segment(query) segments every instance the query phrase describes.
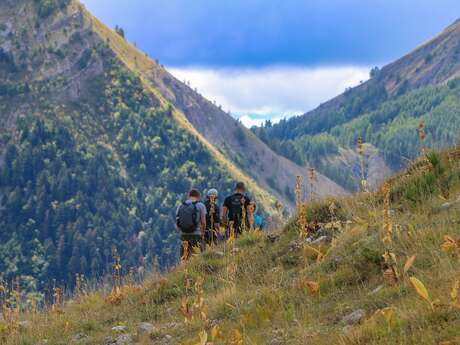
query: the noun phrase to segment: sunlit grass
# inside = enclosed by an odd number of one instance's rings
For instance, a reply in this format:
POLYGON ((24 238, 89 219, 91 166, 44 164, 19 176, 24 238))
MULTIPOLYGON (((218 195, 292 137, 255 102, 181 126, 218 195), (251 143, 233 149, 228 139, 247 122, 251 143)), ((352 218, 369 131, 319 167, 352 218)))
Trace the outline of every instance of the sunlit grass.
MULTIPOLYGON (((293 242, 300 241, 296 222, 280 233, 280 239, 273 243, 258 232, 250 232, 238 238, 231 244, 222 244, 180 266, 163 278, 156 278, 128 291, 118 305, 109 302, 103 294, 94 293, 81 297, 78 302, 68 302, 62 313, 49 312, 32 314, 22 314, 20 318, 32 320, 33 326, 19 334, 4 337, 5 344, 33 344, 41 339, 49 339, 48 344, 65 344, 76 334, 82 333, 91 337, 90 344, 100 344, 106 336, 112 334, 111 327, 121 324, 128 326, 129 331, 141 345, 170 336, 177 344, 196 344, 205 339, 216 344, 267 344, 277 338, 280 343, 299 344, 436 344, 446 341, 455 344, 460 321, 457 280, 459 258, 456 241, 460 236, 458 206, 443 210, 438 207, 446 201, 436 192, 423 198, 415 205, 401 193, 400 181, 409 187, 424 174, 419 172, 393 180, 389 194, 391 202, 385 201, 385 195, 364 193, 349 198, 334 200, 340 213, 335 215, 335 227, 328 223, 326 210, 332 201, 316 202, 308 211, 310 223, 318 219, 334 238, 331 243, 312 246, 326 255, 320 261, 316 252, 305 255, 303 248, 293 246, 293 242), (390 284, 384 279, 385 261, 383 253, 390 251, 394 257, 393 263, 398 274, 398 280, 390 284), (149 337, 136 337, 137 324, 143 321, 152 322, 158 330, 149 337), (343 317, 359 309, 365 310, 365 317, 359 322, 348 326, 342 321, 343 317), (390 245, 381 240, 388 232, 389 214, 391 218, 392 229, 390 245), (182 308, 184 301, 191 307, 187 322, 182 308), (230 250, 229 245, 234 246, 238 251, 230 250)), ((458 162, 449 162, 445 153, 438 156, 446 166, 445 175, 457 174, 458 162)), ((449 186, 453 200, 460 192, 460 185, 458 179, 449 186)), ((440 192, 444 174, 433 181, 440 192)))

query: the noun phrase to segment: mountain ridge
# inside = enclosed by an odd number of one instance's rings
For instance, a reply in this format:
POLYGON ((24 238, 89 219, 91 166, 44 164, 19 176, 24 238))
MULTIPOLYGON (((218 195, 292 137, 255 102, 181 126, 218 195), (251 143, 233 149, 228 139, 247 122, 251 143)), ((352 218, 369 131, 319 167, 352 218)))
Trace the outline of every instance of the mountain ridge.
MULTIPOLYGON (((353 88, 348 89, 343 93, 322 104, 317 108, 302 115, 283 120, 276 124, 267 123, 264 127, 253 127, 253 131, 274 150, 299 164, 312 165, 348 190, 356 190, 360 186, 353 180, 359 180, 361 173, 357 174, 348 169, 346 175, 353 177, 344 180, 339 167, 326 163, 336 156, 340 157, 340 149, 356 149, 359 138, 377 148, 381 159, 385 162, 384 170, 396 172, 404 167, 403 159, 396 158, 404 156, 406 161, 416 157, 422 144, 417 134, 417 128, 420 122, 425 122, 426 139, 431 147, 440 148, 450 146, 456 141, 451 137, 460 135, 454 114, 457 103, 454 96, 460 69, 460 22, 456 21, 442 32, 397 60, 382 67, 371 69, 371 79, 353 88), (453 121, 451 129, 442 122, 435 119, 441 108, 449 115, 443 115, 453 121), (398 150, 401 154, 392 155, 390 150, 398 150), (391 133, 384 127, 394 127, 391 133), (314 156, 323 156, 319 160, 314 156), (395 141, 400 141, 399 148, 395 141), (414 131, 409 132, 410 125, 414 131), (419 123, 415 124, 417 118, 419 123), (394 132, 399 131, 399 135, 394 132)), ((382 181, 382 177, 370 177, 375 188, 382 181)), ((360 164, 356 160, 351 165, 360 164)))
MULTIPOLYGON (((273 170, 270 176, 274 176, 277 181, 281 181, 284 185, 274 188, 265 180, 257 178, 257 182, 272 193, 290 209, 294 202, 285 195, 284 190, 294 184, 296 176, 307 178, 307 169, 303 168, 267 149, 260 140, 228 114, 178 80, 165 69, 141 53, 131 44, 115 34, 112 30, 108 30, 97 18, 91 16, 95 21, 97 30, 101 30, 101 36, 106 37, 111 36, 111 42, 121 57, 137 53, 137 58, 124 58, 126 62, 134 70, 138 71, 146 80, 150 81, 164 93, 164 97, 175 106, 185 118, 180 119, 188 122, 192 125, 183 124, 188 128, 193 128, 208 142, 236 161, 240 160, 238 156, 239 152, 252 149, 251 155, 258 156, 251 161, 258 160, 260 165, 250 169, 246 166, 242 167, 253 179, 268 170, 273 170), (233 133, 228 134, 231 127, 235 133, 239 133, 250 143, 246 146, 240 145, 239 141, 233 133), (185 100, 178 100, 182 95, 186 95, 185 100), (133 59, 137 65, 133 65, 133 59), (276 163, 281 160, 280 164, 276 163)), ((318 183, 320 187, 320 195, 325 196, 346 193, 343 189, 330 180, 318 173, 318 183)))

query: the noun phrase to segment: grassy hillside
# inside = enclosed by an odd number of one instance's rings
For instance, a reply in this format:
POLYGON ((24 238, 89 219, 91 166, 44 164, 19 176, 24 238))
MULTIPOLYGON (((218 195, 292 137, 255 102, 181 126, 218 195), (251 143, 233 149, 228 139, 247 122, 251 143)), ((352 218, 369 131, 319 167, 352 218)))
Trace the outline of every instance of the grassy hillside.
MULTIPOLYGON (((377 148, 387 171, 399 171, 410 160, 416 157, 422 144, 419 140, 416 129, 420 121, 425 121, 428 136, 424 145, 434 148, 447 147, 453 144, 460 133, 458 110, 458 58, 460 42, 460 24, 456 22, 439 35, 400 59, 382 68, 372 70, 370 80, 354 88, 346 90, 343 94, 323 104, 316 109, 304 115, 285 120, 275 125, 268 124, 262 128, 255 128, 254 132, 275 151, 300 164, 313 165, 320 171, 347 189, 352 190, 358 188, 359 175, 352 169, 358 162, 343 156, 341 151, 356 148, 358 137, 371 144, 373 149, 377 148), (345 160, 351 166, 344 175, 342 165, 332 163, 345 160)), ((381 181, 381 176, 369 176, 369 180, 375 180, 376 184, 381 181)))
POLYGON ((298 216, 281 231, 268 236, 253 232, 199 255, 162 277, 153 277, 142 285, 136 285, 127 278, 119 290, 100 292, 83 291, 63 307, 57 303, 50 312, 23 312, 4 322, 1 328, 4 344, 36 344, 47 339, 46 344, 67 344, 72 341, 90 344, 108 344, 123 340, 144 344, 158 343, 203 344, 459 344, 460 309, 458 271, 459 254, 458 239, 460 179, 460 152, 455 150, 441 153, 431 153, 411 164, 408 170, 388 181, 378 193, 358 194, 348 198, 300 205, 298 216))

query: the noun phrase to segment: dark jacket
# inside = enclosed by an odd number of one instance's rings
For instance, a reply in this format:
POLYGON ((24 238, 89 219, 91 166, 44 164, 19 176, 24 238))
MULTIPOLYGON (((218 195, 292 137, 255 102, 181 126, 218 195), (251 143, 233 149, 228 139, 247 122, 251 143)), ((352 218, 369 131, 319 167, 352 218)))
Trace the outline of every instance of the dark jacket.
POLYGON ((214 224, 214 228, 212 230, 216 230, 217 226, 216 225, 220 223, 220 207, 218 203, 216 202, 214 206, 214 213, 212 213, 211 206, 212 206, 210 201, 206 200, 204 204, 205 204, 207 212, 206 218, 207 230, 211 230, 211 228, 212 224, 214 224))
MULTIPOLYGON (((240 225, 243 214, 242 209, 243 211, 243 204, 246 211, 247 212, 249 206, 251 201, 249 197, 240 193, 236 193, 226 198, 223 205, 228 209, 228 220, 240 225)), ((246 215, 246 219, 248 219, 247 214, 246 215)))

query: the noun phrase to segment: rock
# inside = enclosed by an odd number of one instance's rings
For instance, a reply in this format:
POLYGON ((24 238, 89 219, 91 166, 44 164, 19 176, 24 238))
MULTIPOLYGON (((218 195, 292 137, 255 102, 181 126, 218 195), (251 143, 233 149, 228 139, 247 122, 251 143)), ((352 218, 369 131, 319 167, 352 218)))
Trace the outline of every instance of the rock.
POLYGON ((334 256, 333 259, 332 259, 335 264, 335 265, 339 265, 343 262, 343 258, 340 256, 334 256))
POLYGON ((165 334, 164 340, 166 343, 170 343, 172 341, 173 337, 171 335, 167 334, 166 336, 165 334))
POLYGON ((365 318, 366 314, 366 313, 363 309, 359 309, 347 315, 342 318, 342 322, 348 324, 346 325, 351 325, 359 323, 365 318))
POLYGON ((164 329, 175 329, 181 326, 181 324, 177 322, 172 322, 164 324, 161 328, 164 329))
POLYGON ((208 251, 206 255, 209 258, 219 259, 225 257, 225 254, 221 251, 208 251))
POLYGON ((443 204, 438 208, 441 210, 447 210, 456 205, 460 204, 460 196, 458 196, 454 201, 448 202, 447 202, 443 204))
POLYGON ((26 329, 30 329, 32 326, 32 322, 28 321, 20 321, 18 324, 19 328, 24 330, 26 329))
POLYGON ((342 328, 342 332, 346 335, 347 335, 352 331, 353 327, 354 326, 348 325, 347 325, 342 328))
POLYGON ((323 235, 316 239, 311 241, 310 243, 314 245, 322 244, 328 242, 332 241, 331 240, 331 238, 327 236, 325 236, 323 235))
POLYGON ((443 204, 439 207, 440 209, 441 210, 446 210, 452 207, 453 205, 452 203, 448 202, 447 202, 443 204))
POLYGON ((124 335, 121 335, 116 338, 115 344, 118 345, 133 345, 134 343, 132 336, 128 334, 124 335))
POLYGON ((278 338, 274 338, 267 344, 272 345, 284 345, 285 343, 282 339, 278 338))
MULTIPOLYGON (((208 322, 208 327, 212 329, 214 326, 218 326, 219 321, 214 319, 209 319, 208 322)), ((249 302, 248 303, 249 305, 249 302)))
POLYGON ((384 285, 380 285, 377 287, 368 294, 371 295, 372 295, 377 293, 384 288, 384 285))
POLYGON ((82 333, 78 333, 80 334, 77 334, 72 337, 72 341, 73 343, 82 344, 87 343, 91 341, 91 338, 88 336, 82 333))
POLYGON ((289 243, 289 249, 290 251, 294 251, 298 250, 302 247, 302 243, 296 240, 294 240, 289 243))
POLYGON ((280 235, 279 234, 271 233, 266 236, 266 238, 268 241, 273 243, 277 241, 280 237, 280 235))
POLYGON ((109 336, 105 338, 102 344, 103 345, 112 345, 116 344, 116 340, 113 337, 109 336))
POLYGON ((140 322, 137 329, 139 335, 148 334, 150 335, 151 334, 155 331, 155 328, 153 324, 145 322, 140 322))
POLYGON ((110 329, 114 332, 121 333, 126 332, 128 329, 128 327, 123 325, 117 325, 119 326, 115 326, 110 329))

